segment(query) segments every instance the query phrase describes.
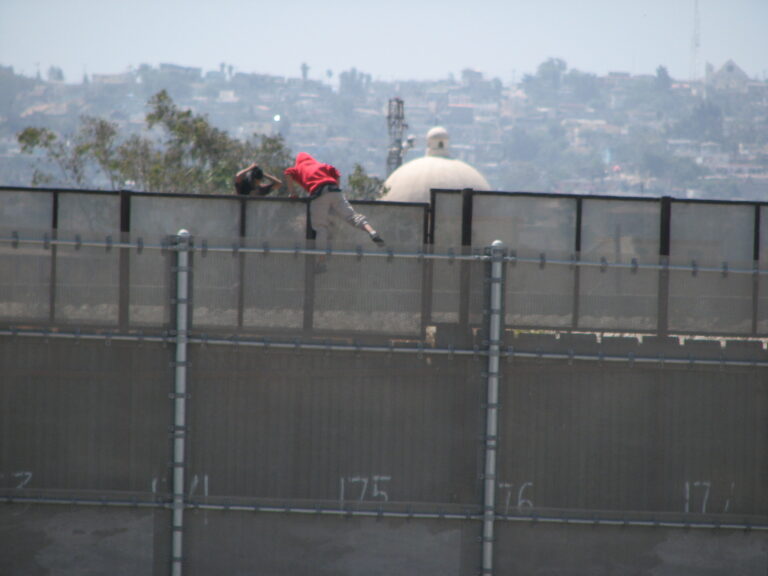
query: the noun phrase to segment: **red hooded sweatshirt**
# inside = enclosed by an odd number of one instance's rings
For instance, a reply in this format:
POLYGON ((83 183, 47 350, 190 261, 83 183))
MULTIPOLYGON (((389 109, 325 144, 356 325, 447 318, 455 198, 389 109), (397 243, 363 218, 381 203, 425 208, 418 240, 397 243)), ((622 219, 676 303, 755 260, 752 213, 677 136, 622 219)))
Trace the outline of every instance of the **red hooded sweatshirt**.
POLYGON ((295 165, 283 171, 286 176, 293 177, 300 185, 312 195, 322 186, 326 184, 339 184, 340 174, 334 166, 319 162, 313 158, 310 154, 302 152, 297 155, 295 165))

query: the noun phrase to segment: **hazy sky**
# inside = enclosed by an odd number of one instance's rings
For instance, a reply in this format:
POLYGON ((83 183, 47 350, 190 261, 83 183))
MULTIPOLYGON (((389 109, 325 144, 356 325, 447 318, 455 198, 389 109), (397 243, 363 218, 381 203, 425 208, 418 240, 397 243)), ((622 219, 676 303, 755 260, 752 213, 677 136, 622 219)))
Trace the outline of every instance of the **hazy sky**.
MULTIPOLYGON (((689 79, 691 72, 695 0, 399 0, 371 2, 363 0, 99 0, 0 0, 0 63, 26 75, 45 74, 50 66, 62 67, 67 81, 80 83, 84 73, 119 73, 142 64, 171 63, 214 70, 223 62, 238 71, 299 77, 302 61, 310 65, 310 78, 324 78, 327 70, 337 73, 354 67, 381 80, 445 78, 469 67, 507 82, 535 72, 538 65, 549 57, 561 57, 572 68, 603 75, 611 70, 650 75, 662 64, 675 79, 689 79)), ((699 76, 703 75, 705 61, 719 67, 731 58, 753 78, 768 79, 768 0, 699 0, 699 76)))

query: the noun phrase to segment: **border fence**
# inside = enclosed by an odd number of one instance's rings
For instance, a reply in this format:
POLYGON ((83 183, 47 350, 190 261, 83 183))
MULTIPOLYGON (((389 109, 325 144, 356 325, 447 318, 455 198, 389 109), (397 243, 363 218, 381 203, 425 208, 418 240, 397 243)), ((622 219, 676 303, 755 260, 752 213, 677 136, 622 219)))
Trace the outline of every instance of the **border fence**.
POLYGON ((355 229, 337 228, 331 248, 313 246, 306 200, 0 188, 0 499, 0 574, 207 574, 212 573, 323 574, 733 573, 763 575, 768 565, 768 340, 766 204, 492 193, 434 190, 430 204, 359 203, 389 246, 362 245, 355 229), (323 257, 328 271, 315 273, 315 261, 323 257))

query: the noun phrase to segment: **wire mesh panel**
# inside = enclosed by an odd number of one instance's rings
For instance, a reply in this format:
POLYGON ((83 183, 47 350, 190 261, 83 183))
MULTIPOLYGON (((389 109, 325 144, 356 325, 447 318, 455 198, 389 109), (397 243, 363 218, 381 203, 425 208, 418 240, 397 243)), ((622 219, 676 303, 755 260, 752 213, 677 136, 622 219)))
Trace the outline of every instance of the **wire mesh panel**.
MULTIPOLYGON (((431 320, 436 323, 443 323, 458 324, 460 309, 461 279, 462 272, 460 262, 439 260, 431 264, 432 283, 431 320)), ((449 253, 462 254, 462 234, 463 200, 461 192, 449 191, 434 191, 433 209, 434 251, 438 253, 449 253)))
POLYGON ((111 248, 102 235, 93 235, 79 236, 76 241, 61 234, 60 239, 71 239, 76 245, 63 245, 55 247, 55 285, 54 320, 58 323, 67 323, 103 325, 117 325, 119 317, 120 273, 118 251, 111 248), (79 241, 86 242, 92 241, 103 245, 99 247, 79 246, 79 241))
POLYGON ((174 235, 181 229, 187 229, 193 237, 201 238, 214 237, 235 237, 239 235, 240 227, 240 200, 235 197, 200 197, 176 195, 164 196, 134 194, 131 199, 131 212, 130 216, 131 230, 134 234, 174 235))
POLYGON ((435 246, 443 249, 460 247, 462 243, 463 194, 459 191, 434 190, 433 195, 433 242, 435 246))
POLYGON ((50 191, 14 190, 1 190, 0 195, 0 228, 5 228, 13 230, 49 230, 53 224, 53 199, 54 193, 50 191))
POLYGON ((41 242, 43 233, 39 231, 30 231, 5 228, 0 228, 0 270, 0 322, 7 323, 31 322, 36 323, 50 320, 51 291, 52 251, 41 242), (22 239, 35 239, 37 244, 25 243, 22 239))
POLYGON ((242 260, 239 254, 240 238, 199 238, 195 240, 198 250, 193 254, 192 268, 192 297, 191 324, 196 328, 238 328, 238 312, 240 305, 241 276, 242 260), (206 250, 207 244, 217 247, 231 246, 230 250, 223 252, 206 250))
POLYGON ((601 263, 600 267, 584 266, 579 269, 578 327, 605 330, 653 330, 657 327, 659 271, 639 268, 641 263, 655 265, 659 263, 660 217, 660 206, 658 202, 614 200, 584 199, 582 206, 581 250, 580 259, 585 262, 601 263), (619 269, 614 265, 627 266, 619 269))
POLYGON ((171 289, 173 282, 171 275, 175 254, 171 249, 171 240, 167 237, 137 233, 132 240, 138 246, 129 252, 129 300, 128 305, 130 326, 138 328, 148 327, 169 328, 171 319, 171 289))
POLYGON ((164 541, 168 537, 169 515, 160 511, 106 508, 79 508, 75 506, 53 506, 17 504, 0 507, 0 572, 5 576, 28 576, 34 574, 64 574, 163 575, 168 573, 169 556, 164 541))
POLYGON ((118 193, 101 192, 97 193, 86 193, 68 192, 59 194, 57 212, 57 228, 60 232, 96 235, 103 235, 112 234, 117 238, 120 231, 120 197, 118 193))
POLYGON ((676 202, 672 204, 671 227, 670 264, 684 266, 688 270, 671 270, 669 285, 669 329, 689 332, 747 334, 751 333, 753 324, 753 277, 748 273, 734 273, 729 270, 751 270, 753 265, 754 235, 754 207, 749 205, 696 204, 676 202), (715 268, 714 272, 699 271, 703 267, 715 268))
MULTIPOLYGON (((638 511, 686 514, 752 515, 763 516, 768 512, 768 461, 765 439, 768 435, 768 397, 764 369, 716 366, 677 366, 622 364, 517 360, 504 366, 502 437, 500 441, 498 511, 503 514, 532 514, 547 509, 638 511)), ((668 358, 705 357, 714 353, 668 343, 655 347, 645 343, 632 350, 634 354, 668 358)), ((754 359, 764 356, 760 349, 751 352, 754 359)), ((600 350, 595 342, 592 353, 597 355, 600 350)))
MULTIPOLYGON (((131 228, 133 237, 137 240, 141 238, 144 244, 157 246, 167 242, 167 238, 182 229, 189 231, 196 246, 202 250, 206 242, 217 243, 216 238, 238 239, 240 230, 240 203, 237 198, 227 197, 220 198, 177 196, 154 196, 134 195, 131 200, 131 228)), ((236 326, 237 299, 234 285, 237 281, 237 259, 217 257, 199 257, 199 269, 193 276, 193 321, 203 326, 236 326)), ((168 281, 169 251, 153 249, 131 254, 130 267, 131 289, 130 322, 136 326, 165 326, 169 319, 168 296, 168 281)), ((240 240, 230 240, 228 246, 237 246, 240 240)))
MULTIPOLYGON (((757 299, 756 306, 756 330, 759 335, 764 335, 768 334, 768 276, 763 275, 755 278, 757 299)), ((768 206, 760 206, 760 223, 759 261, 758 263, 760 271, 764 271, 768 270, 768 206)))
POLYGON ((168 396, 172 376, 167 349, 157 345, 136 346, 117 342, 89 342, 74 340, 33 340, 22 338, 0 338, 0 364, 3 368, 3 376, 0 380, 0 420, 2 427, 0 438, 0 485, 5 495, 25 496, 53 490, 57 494, 83 494, 108 491, 132 492, 147 497, 168 491, 168 431, 170 402, 168 396))
POLYGON ((515 252, 520 256, 537 256, 542 252, 558 251, 562 252, 569 251, 573 252, 576 226, 576 199, 570 198, 539 196, 525 196, 497 193, 474 193, 472 208, 472 246, 490 246, 495 239, 504 242, 508 249, 515 252))
POLYGON ((325 268, 325 272, 314 274, 314 311, 312 325, 315 330, 336 332, 405 335, 419 335, 422 330, 422 302, 423 262, 414 259, 361 258, 339 256, 326 258, 322 264, 325 268))
POLYGON ((304 517, 300 515, 284 516, 266 513, 202 511, 188 515, 188 556, 185 560, 185 574, 192 576, 220 573, 233 574, 251 574, 257 565, 259 574, 289 574, 293 576, 357 576, 361 574, 418 574, 424 576, 463 576, 477 573, 479 549, 476 524, 469 521, 366 518, 304 517))
POLYGON ((420 358, 399 354, 349 354, 259 350, 244 346, 221 349, 210 347, 192 347, 190 422, 193 432, 189 474, 205 481, 210 502, 242 497, 278 500, 286 502, 310 501, 321 508, 378 507, 402 509, 408 503, 432 510, 475 505, 478 501, 478 434, 481 426, 480 385, 476 360, 464 358, 420 358))
POLYGON ((496 239, 504 242, 511 256, 532 260, 532 262, 514 262, 507 268, 506 289, 506 323, 511 326, 570 327, 574 317, 575 267, 546 262, 556 260, 567 262, 575 258, 576 202, 574 198, 520 196, 499 194, 474 194, 472 224, 473 246, 488 246, 496 239))
MULTIPOLYGON (((303 255, 264 253, 262 254, 245 254, 242 283, 243 304, 242 321, 243 328, 260 328, 296 330, 303 328, 305 311, 307 260, 312 258, 303 255)), ((250 241, 246 240, 246 246, 250 246, 250 241)))
POLYGON ((250 245, 260 246, 265 243, 274 247, 291 247, 297 245, 303 246, 306 238, 307 226, 307 206, 304 201, 298 200, 263 198, 259 198, 246 201, 246 218, 245 235, 250 245))
MULTIPOLYGON (((597 574, 710 575, 738 574, 744 576, 764 576, 768 546, 764 535, 752 537, 729 531, 703 531, 658 527, 633 528, 629 527, 549 524, 544 520, 533 523, 499 522, 496 528, 496 574, 567 574, 571 576, 593 576, 597 574)), ((621 526, 622 518, 618 517, 614 521, 621 526)))
MULTIPOLYGON (((389 202, 351 202, 353 208, 359 213, 365 216, 367 220, 386 242, 387 248, 396 251, 416 251, 423 248, 425 233, 425 204, 401 204, 389 202)), ((359 246, 366 250, 376 249, 366 232, 351 226, 343 220, 337 217, 331 217, 329 221, 330 242, 334 249, 353 249, 359 246)))

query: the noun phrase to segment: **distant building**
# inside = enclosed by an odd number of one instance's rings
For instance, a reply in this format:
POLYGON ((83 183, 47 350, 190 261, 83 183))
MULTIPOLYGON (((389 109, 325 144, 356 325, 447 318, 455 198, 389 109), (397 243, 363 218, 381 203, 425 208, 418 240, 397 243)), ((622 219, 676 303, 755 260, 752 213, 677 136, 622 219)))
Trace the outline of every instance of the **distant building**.
POLYGON ((728 60, 719 70, 715 71, 714 66, 708 62, 706 66, 706 76, 705 80, 707 85, 718 90, 729 91, 746 92, 751 82, 749 76, 732 60, 728 60))
POLYGON ((384 184, 388 191, 381 199, 385 201, 430 202, 430 189, 459 189, 490 190, 490 186, 483 175, 467 163, 450 157, 448 132, 442 127, 437 126, 427 133, 427 148, 425 156, 407 162, 394 171, 387 179, 384 184))
POLYGON ((91 74, 91 82, 95 85, 120 85, 135 84, 135 78, 133 74, 129 72, 118 74, 91 74))

